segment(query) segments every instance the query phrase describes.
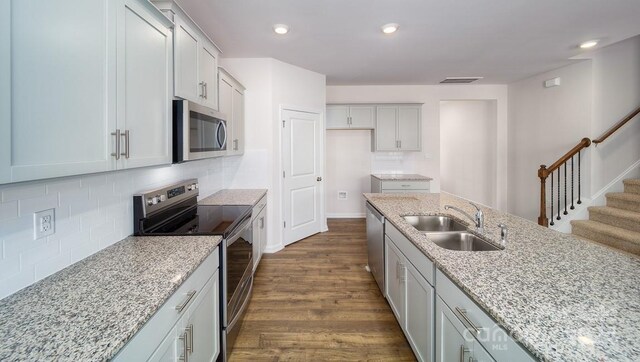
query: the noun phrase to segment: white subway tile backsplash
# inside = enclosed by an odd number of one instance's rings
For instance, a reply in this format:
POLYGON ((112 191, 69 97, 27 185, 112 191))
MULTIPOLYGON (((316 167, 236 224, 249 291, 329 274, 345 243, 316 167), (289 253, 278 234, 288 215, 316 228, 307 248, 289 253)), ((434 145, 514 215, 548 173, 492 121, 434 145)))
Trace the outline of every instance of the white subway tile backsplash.
MULTIPOLYGON (((0 241, 2 248, 0 263, 0 299, 21 289, 130 235, 133 231, 132 198, 134 194, 177 181, 190 178, 199 178, 201 197, 205 197, 227 186, 224 176, 223 159, 217 158, 169 166, 129 170, 0 186, 0 241), (45 239, 33 240, 33 212, 55 207, 56 213, 56 233, 45 239)), ((240 156, 237 163, 229 167, 230 172, 240 165, 240 156)))
POLYGON ((37 184, 29 183, 30 184, 20 185, 14 186, 14 185, 4 188, 1 193, 3 198, 1 198, 3 203, 22 199, 39 197, 45 195, 46 191, 45 184, 35 183, 37 184))
POLYGON ((4 220, 18 217, 18 202, 16 201, 8 201, 10 202, 0 204, 0 220, 4 220))

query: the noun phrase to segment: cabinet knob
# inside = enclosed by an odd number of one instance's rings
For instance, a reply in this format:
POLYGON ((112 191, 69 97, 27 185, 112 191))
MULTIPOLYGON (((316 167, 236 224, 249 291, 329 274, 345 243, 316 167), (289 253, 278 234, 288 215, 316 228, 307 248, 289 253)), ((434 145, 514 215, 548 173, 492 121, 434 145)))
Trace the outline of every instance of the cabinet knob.
POLYGON ((322 177, 317 177, 317 181, 319 182, 322 181, 322 177))

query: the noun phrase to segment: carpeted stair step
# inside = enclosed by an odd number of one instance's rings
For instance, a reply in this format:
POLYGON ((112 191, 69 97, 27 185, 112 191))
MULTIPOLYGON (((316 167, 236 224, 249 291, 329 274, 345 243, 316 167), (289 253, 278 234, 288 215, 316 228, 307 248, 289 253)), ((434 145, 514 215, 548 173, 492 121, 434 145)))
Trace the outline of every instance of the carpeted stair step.
POLYGON ((623 181, 624 185, 624 191, 625 193, 629 193, 640 194, 640 179, 628 179, 623 181))
POLYGON ((576 220, 571 221, 572 229, 572 233, 578 236, 638 255, 640 255, 640 233, 612 226, 595 221, 587 220, 576 220))
POLYGON ((640 212, 640 194, 630 193, 606 193, 606 205, 610 207, 618 208, 636 212, 640 212))
POLYGON ((596 221, 601 223, 636 232, 640 232, 640 213, 622 209, 603 206, 595 206, 593 207, 588 207, 589 213, 589 220, 596 221))

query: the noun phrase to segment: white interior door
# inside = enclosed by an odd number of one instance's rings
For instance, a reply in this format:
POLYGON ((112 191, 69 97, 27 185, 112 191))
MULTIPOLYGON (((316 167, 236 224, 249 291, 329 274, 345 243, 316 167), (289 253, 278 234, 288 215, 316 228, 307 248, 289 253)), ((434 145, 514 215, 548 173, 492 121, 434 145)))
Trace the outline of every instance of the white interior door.
POLYGON ((283 165, 284 177, 283 188, 284 240, 285 246, 319 232, 321 228, 321 173, 320 139, 321 141, 320 115, 316 113, 283 110, 283 165))

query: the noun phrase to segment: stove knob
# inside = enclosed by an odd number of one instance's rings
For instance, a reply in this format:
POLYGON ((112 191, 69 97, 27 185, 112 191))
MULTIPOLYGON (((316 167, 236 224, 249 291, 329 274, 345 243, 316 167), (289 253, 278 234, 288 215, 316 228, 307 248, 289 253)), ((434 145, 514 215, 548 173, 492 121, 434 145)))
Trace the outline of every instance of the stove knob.
POLYGON ((161 196, 160 194, 160 198, 159 201, 162 202, 166 201, 167 197, 166 199, 166 195, 162 194, 161 196))
POLYGON ((199 184, 197 183, 194 184, 196 190, 197 189, 199 188, 199 184))
POLYGON ((147 199, 147 204, 151 206, 152 205, 154 205, 158 203, 158 201, 157 197, 152 197, 147 199))
POLYGON ((155 196, 156 203, 160 203, 162 200, 163 202, 162 198, 163 197, 159 194, 155 196))

